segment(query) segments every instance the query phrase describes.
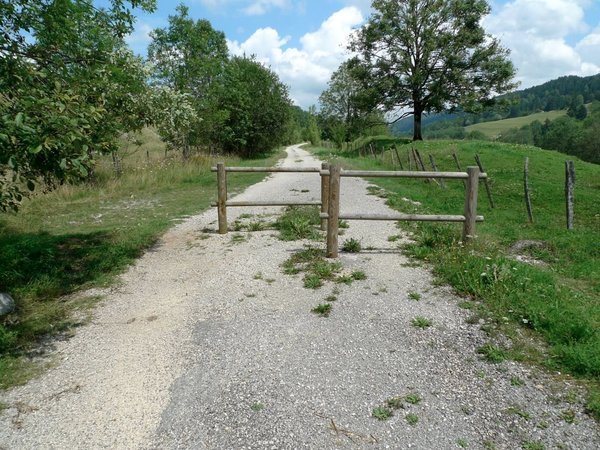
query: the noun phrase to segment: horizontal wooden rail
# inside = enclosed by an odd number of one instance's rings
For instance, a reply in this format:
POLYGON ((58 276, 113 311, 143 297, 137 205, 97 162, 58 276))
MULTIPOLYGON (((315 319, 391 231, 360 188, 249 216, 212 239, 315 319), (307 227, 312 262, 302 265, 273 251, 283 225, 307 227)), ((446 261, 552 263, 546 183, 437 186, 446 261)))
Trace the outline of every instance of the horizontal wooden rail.
MULTIPOLYGON (((321 201, 227 201, 224 206, 231 207, 238 207, 261 206, 321 206, 321 201)), ((218 206, 218 203, 212 203, 211 206, 218 206)))
MULTIPOLYGON (((322 169, 317 167, 297 168, 275 167, 225 167, 225 172, 245 172, 249 173, 254 172, 280 172, 303 173, 310 172, 315 173, 319 173, 322 169)), ((212 167, 211 170, 213 172, 217 172, 217 167, 212 167)))
MULTIPOLYGON (((418 221, 441 222, 465 222, 466 219, 464 215, 429 215, 407 214, 339 214, 339 219, 344 220, 370 220, 393 221, 418 221)), ((477 215, 476 220, 478 222, 483 222, 485 217, 477 215)), ((328 218, 328 213, 321 213, 320 217, 324 219, 328 218)))
MULTIPOLYGON (((468 174, 465 172, 434 172, 412 171, 372 171, 350 170, 342 170, 340 174, 341 177, 369 177, 373 178, 378 177, 388 177, 411 178, 434 178, 457 179, 468 179, 468 174)), ((480 173, 478 178, 483 179, 487 178, 487 173, 480 173)), ((321 170, 321 175, 329 175, 329 171, 325 170, 321 170)))

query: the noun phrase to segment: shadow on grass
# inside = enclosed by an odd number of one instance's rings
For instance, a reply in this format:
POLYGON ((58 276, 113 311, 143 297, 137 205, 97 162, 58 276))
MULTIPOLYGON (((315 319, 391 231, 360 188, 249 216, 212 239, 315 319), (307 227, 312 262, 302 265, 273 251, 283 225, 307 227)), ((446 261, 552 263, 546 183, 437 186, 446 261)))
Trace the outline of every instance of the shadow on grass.
POLYGON ((9 357, 20 355, 29 348, 31 344, 45 334, 64 331, 75 323, 69 318, 71 311, 81 305, 76 302, 66 300, 63 296, 92 284, 101 284, 109 280, 111 276, 121 271, 153 243, 154 239, 146 233, 130 237, 121 232, 112 233, 104 231, 76 234, 22 233, 12 230, 0 229, 0 292, 7 292, 15 299, 16 307, 14 312, 0 319, 0 356, 9 357))

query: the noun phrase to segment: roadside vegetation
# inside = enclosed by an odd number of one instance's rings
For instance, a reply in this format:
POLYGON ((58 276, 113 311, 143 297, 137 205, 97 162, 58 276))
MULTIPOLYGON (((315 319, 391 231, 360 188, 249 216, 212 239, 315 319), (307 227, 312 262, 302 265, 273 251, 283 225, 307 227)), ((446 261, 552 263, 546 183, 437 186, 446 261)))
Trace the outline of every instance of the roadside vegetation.
MULTIPOLYGON (((485 222, 477 225, 477 238, 471 246, 462 246, 460 225, 435 225, 424 223, 410 223, 399 225, 413 234, 413 242, 405 246, 405 251, 414 258, 427 262, 441 281, 451 284, 458 293, 470 299, 477 316, 485 319, 485 329, 493 337, 498 333, 508 334, 512 341, 510 348, 494 348, 494 353, 521 360, 533 361, 580 378, 590 387, 589 410, 600 418, 600 309, 598 303, 600 296, 600 216, 597 204, 600 185, 600 166, 576 160, 575 230, 566 230, 564 198, 564 167, 565 155, 528 146, 476 141, 426 141, 407 145, 398 142, 398 151, 406 166, 407 151, 414 145, 426 159, 428 154, 434 154, 439 170, 456 171, 452 153, 456 152, 463 168, 474 163, 474 153, 479 154, 489 175, 496 208, 490 209, 483 185, 480 186, 478 213, 485 216, 485 222), (522 171, 525 156, 530 160, 530 182, 535 223, 528 223, 522 190, 522 171), (521 240, 534 240, 542 242, 542 248, 525 248, 518 253, 536 264, 529 264, 516 261, 510 246, 521 240), (547 347, 529 345, 531 332, 543 338, 547 347)), ((445 191, 434 183, 420 180, 378 178, 373 180, 393 208, 406 212, 462 214, 465 190, 461 182, 447 182, 448 187, 445 191)), ((348 168, 389 170, 395 168, 390 151, 381 158, 361 157, 355 152, 336 152, 320 147, 311 150, 323 159, 335 160, 348 168)))
MULTIPOLYGON (((115 173, 112 158, 101 158, 96 168, 94 180, 78 185, 66 184, 47 194, 35 196, 24 201, 18 213, 0 214, 0 292, 10 292, 17 304, 16 311, 3 319, 0 329, 0 388, 27 381, 27 352, 39 338, 49 333, 65 332, 82 320, 80 315, 72 316, 73 311, 89 307, 97 298, 75 300, 62 297, 83 288, 107 285, 146 249, 155 244, 162 233, 183 218, 207 208, 216 195, 215 175, 209 169, 217 159, 198 154, 185 163, 177 154, 165 154, 165 147, 153 130, 145 130, 141 137, 142 147, 121 147, 128 155, 122 160, 120 176, 115 173)), ((271 165, 282 156, 280 152, 249 160, 242 160, 237 157, 217 158, 236 165, 271 165)), ((261 180, 263 174, 237 174, 228 180, 230 193, 261 180)))

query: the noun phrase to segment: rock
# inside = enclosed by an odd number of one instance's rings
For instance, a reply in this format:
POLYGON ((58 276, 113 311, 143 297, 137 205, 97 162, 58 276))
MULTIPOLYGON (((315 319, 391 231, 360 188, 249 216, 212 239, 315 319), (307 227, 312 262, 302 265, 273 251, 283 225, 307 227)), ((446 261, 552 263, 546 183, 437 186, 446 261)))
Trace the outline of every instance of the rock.
POLYGON ((532 248, 539 249, 545 249, 549 248, 549 244, 547 242, 539 240, 521 240, 516 242, 509 248, 509 252, 514 254, 522 252, 523 250, 532 248))
POLYGON ((15 303, 13 299, 9 294, 5 293, 0 293, 0 316, 3 316, 12 312, 15 308, 15 303))

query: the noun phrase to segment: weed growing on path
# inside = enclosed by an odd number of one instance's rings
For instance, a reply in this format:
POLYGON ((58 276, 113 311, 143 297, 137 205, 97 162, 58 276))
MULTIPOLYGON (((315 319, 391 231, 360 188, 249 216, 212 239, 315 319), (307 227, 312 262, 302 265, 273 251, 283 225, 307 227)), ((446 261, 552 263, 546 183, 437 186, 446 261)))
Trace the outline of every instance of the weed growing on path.
POLYGON ((273 226, 279 231, 279 239, 286 241, 305 239, 318 240, 321 236, 317 228, 320 223, 320 212, 317 207, 309 206, 289 206, 284 212, 275 222, 273 226))
POLYGON ((432 324, 433 323, 431 319, 429 319, 422 317, 419 316, 414 318, 411 322, 412 325, 417 328, 424 329, 429 328, 432 324))
POLYGON ((507 359, 507 355, 506 351, 495 345, 490 343, 487 343, 482 346, 478 348, 477 352, 485 357, 486 360, 492 363, 499 363, 507 359))
POLYGON ((409 425, 413 426, 417 424, 419 420, 418 416, 416 414, 412 413, 408 413, 405 417, 405 419, 409 425))
POLYGON ((350 238, 350 239, 345 240, 341 248, 342 252, 353 253, 359 253, 361 250, 361 245, 360 241, 354 238, 350 238))
POLYGON ((408 293, 408 298, 415 301, 420 301, 422 297, 420 293, 411 291, 411 292, 408 293))
POLYGON ((312 312, 321 316, 322 317, 328 317, 332 309, 332 305, 329 303, 323 303, 325 304, 320 304, 316 307, 311 310, 312 312))
POLYGON ((377 407, 372 410, 372 417, 382 421, 386 420, 393 416, 393 411, 389 408, 381 406, 377 407))

